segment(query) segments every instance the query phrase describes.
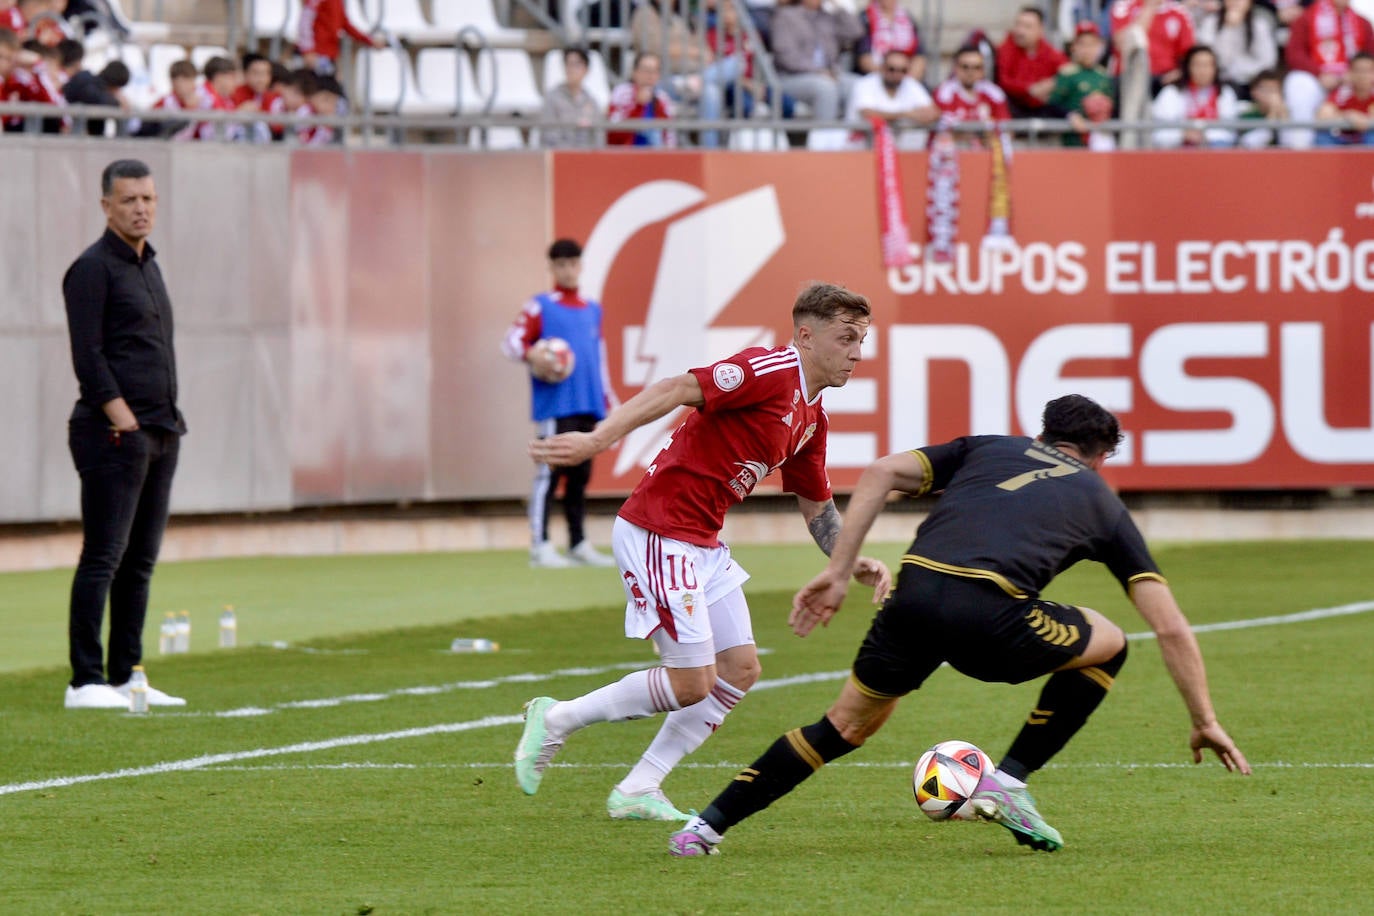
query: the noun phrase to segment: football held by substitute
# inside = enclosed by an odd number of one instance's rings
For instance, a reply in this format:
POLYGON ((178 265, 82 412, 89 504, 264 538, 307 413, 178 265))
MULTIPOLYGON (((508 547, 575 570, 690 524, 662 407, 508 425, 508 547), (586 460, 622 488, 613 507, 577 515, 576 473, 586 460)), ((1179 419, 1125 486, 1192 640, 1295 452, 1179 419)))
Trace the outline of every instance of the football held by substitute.
MULTIPOLYGON (((770 472, 780 469, 783 489, 792 493, 816 543, 829 555, 841 527, 825 468, 828 421, 820 403, 823 389, 845 385, 861 358, 860 349, 871 319, 867 299, 839 286, 815 284, 802 291, 793 307, 793 343, 777 348, 752 347, 721 361, 651 384, 589 432, 557 435, 530 443, 534 460, 560 466, 576 464, 607 448, 633 430, 687 407, 694 408, 652 463, 619 512, 613 531, 613 547, 626 597, 625 636, 654 640, 663 664, 635 673, 583 696, 563 702, 540 696, 527 704, 526 728, 516 751, 516 778, 527 795, 537 791, 546 766, 570 734, 590 724, 668 714, 661 729, 638 763, 607 798, 608 815, 620 819, 686 820, 663 794, 660 784, 678 761, 704 743, 761 673, 743 586, 748 577, 719 538, 727 509, 743 500, 770 472)), ((883 595, 891 576, 878 561, 854 556, 848 572, 883 595)))

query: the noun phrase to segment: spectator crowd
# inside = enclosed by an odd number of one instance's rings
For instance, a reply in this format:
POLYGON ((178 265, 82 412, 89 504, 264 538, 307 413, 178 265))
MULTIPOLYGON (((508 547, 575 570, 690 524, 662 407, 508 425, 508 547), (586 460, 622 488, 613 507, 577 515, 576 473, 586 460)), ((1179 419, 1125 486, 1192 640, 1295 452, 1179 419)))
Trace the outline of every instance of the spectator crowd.
MULTIPOLYGON (((585 48, 562 50, 563 81, 545 91, 538 141, 548 147, 722 145, 719 131, 674 129, 685 113, 705 122, 767 113, 824 123, 807 140, 816 149, 864 145, 867 131, 834 130, 836 122, 885 123, 905 148, 925 145, 932 132, 956 123, 994 124, 1016 118, 1064 122, 1063 146, 1108 149, 1117 141, 1101 124, 1114 118, 1150 124, 1150 146, 1172 148, 1346 145, 1374 142, 1374 27, 1344 0, 1112 0, 1097 17, 1080 19, 1063 47, 1051 38, 1040 6, 1020 8, 999 43, 976 31, 955 54, 946 80, 926 85, 928 52, 919 24, 901 0, 870 0, 860 10, 831 0, 778 0, 774 6, 749 6, 741 0, 639 0, 627 24, 632 56, 626 62, 630 77, 599 102, 587 85, 593 58, 585 48), (1272 126, 1272 122, 1342 120, 1338 129, 1272 126), (631 129, 616 129, 621 121, 639 122, 631 129)), ((341 142, 342 132, 323 125, 285 127, 280 118, 347 114, 349 101, 336 75, 343 34, 366 47, 383 43, 349 22, 342 0, 303 0, 295 53, 279 63, 254 53, 170 64, 170 91, 152 103, 153 110, 183 114, 172 119, 142 117, 127 97, 130 69, 115 59, 94 73, 84 68, 84 47, 66 19, 86 6, 70 0, 0 0, 0 100, 119 107, 129 116, 80 122, 65 114, 5 117, 4 130, 134 135, 187 140, 222 139, 266 143, 285 138, 311 145, 341 142), (261 120, 234 123, 196 117, 205 111, 262 114, 261 120)))

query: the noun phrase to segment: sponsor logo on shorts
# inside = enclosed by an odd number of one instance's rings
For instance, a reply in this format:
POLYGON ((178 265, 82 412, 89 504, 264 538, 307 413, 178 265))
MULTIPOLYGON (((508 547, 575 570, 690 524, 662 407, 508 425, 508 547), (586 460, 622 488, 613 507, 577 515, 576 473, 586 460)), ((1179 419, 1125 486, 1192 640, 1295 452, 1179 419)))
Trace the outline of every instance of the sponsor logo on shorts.
POLYGON ((713 371, 713 379, 716 385, 720 390, 728 392, 738 388, 745 378, 742 368, 732 363, 725 362, 716 365, 713 371))

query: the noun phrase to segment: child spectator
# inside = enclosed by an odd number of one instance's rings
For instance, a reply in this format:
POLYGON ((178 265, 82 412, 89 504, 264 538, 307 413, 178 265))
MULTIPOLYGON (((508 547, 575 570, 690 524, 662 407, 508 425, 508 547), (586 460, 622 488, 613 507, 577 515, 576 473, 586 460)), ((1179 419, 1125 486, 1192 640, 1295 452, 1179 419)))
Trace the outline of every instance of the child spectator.
MULTIPOLYGON (((115 60, 106 65, 98 76, 83 69, 73 75, 62 89, 69 105, 90 105, 122 108, 127 111, 130 107, 122 92, 129 82, 132 75, 123 61, 115 60)), ((85 122, 85 132, 92 136, 105 136, 108 119, 96 118, 85 122)), ((124 132, 124 121, 116 121, 116 135, 124 132)))
MULTIPOLYGON (((1284 83, 1285 100, 1293 119, 1300 121, 1312 120, 1324 100, 1341 85, 1353 56, 1358 53, 1374 53, 1374 26, 1350 8, 1350 0, 1317 0, 1292 22, 1285 58, 1289 71, 1284 83)), ((1285 132, 1284 145, 1305 149, 1313 143, 1314 132, 1309 129, 1292 129, 1285 132)))
MULTIPOLYGON (((658 54, 642 53, 636 57, 630 81, 618 85, 613 89, 608 108, 608 120, 612 122, 655 119, 671 120, 673 116, 672 105, 667 95, 657 89, 661 74, 661 63, 658 54)), ((676 147, 676 138, 671 130, 641 130, 636 132, 622 131, 607 132, 608 145, 625 145, 659 147, 676 147)))
POLYGON ((1233 87, 1240 99, 1249 98, 1249 84, 1260 72, 1273 69, 1278 63, 1278 49, 1275 20, 1268 10, 1255 5, 1254 0, 1223 0, 1222 8, 1204 18, 1197 29, 1198 43, 1212 47, 1217 55, 1221 81, 1233 87))
MULTIPOLYGON (((216 56, 209 59, 204 66, 204 83, 201 89, 200 109, 225 112, 234 112, 236 108, 232 100, 234 94, 242 82, 242 74, 236 62, 228 58, 216 56)), ((246 132, 242 124, 204 122, 196 128, 196 138, 202 140, 221 139, 234 141, 244 139, 246 132)))
MULTIPOLYGON (((65 106, 65 98, 62 93, 62 87, 66 81, 62 66, 62 55, 58 47, 43 45, 32 39, 22 45, 22 50, 35 55, 38 59, 28 68, 16 66, 11 75, 11 90, 7 94, 11 101, 33 103, 54 106, 65 106)), ((44 133, 68 133, 71 125, 63 118, 42 118, 40 130, 44 133)), ((27 123, 23 123, 20 129, 30 129, 27 123)))
POLYGON ((1090 20, 1078 23, 1070 48, 1071 60, 1056 74, 1047 102, 1064 112, 1077 133, 1061 134, 1061 143, 1067 147, 1090 147, 1094 149, 1110 149, 1115 147, 1114 136, 1104 131, 1091 131, 1091 124, 1110 119, 1113 110, 1114 82, 1101 62, 1104 43, 1096 24, 1090 20))
MULTIPOLYGON (((1250 83, 1249 90, 1251 105, 1240 117, 1246 120, 1269 121, 1285 121, 1289 119, 1289 113, 1282 94, 1282 78, 1277 70, 1260 72, 1250 83)), ((1245 130, 1238 139, 1238 145, 1248 149, 1258 149, 1276 145, 1278 137, 1275 131, 1266 126, 1245 130)))
POLYGON ((863 32, 856 49, 855 58, 857 72, 864 74, 880 71, 884 66, 885 56, 890 50, 902 51, 911 62, 910 75, 919 82, 924 76, 926 60, 920 55, 921 47, 919 28, 912 16, 897 0, 872 0, 859 17, 863 32))
MULTIPOLYGON (((983 54, 976 46, 964 46, 956 52, 954 60, 954 74, 937 88, 933 99, 943 114, 941 121, 993 123, 1008 120, 1010 116, 1005 94, 999 87, 984 78, 985 64, 983 54)), ((981 139, 971 134, 961 134, 957 137, 961 145, 982 146, 981 139)))
POLYGON ((1044 39, 1044 15, 1038 7, 1027 5, 1018 11, 1012 28, 996 52, 996 83, 1006 93, 1012 117, 1060 117, 1064 112, 1046 104, 1057 73, 1067 62, 1064 54, 1044 39))
MULTIPOLYGON (((1238 103, 1233 89, 1218 82, 1218 70, 1215 54, 1207 46, 1195 46, 1186 53, 1183 60, 1184 79, 1180 84, 1165 86, 1156 98, 1152 107, 1153 120, 1168 122, 1195 122, 1237 119, 1238 103)), ((1190 125, 1181 129, 1173 128, 1154 131, 1154 145, 1159 148, 1194 147, 1232 147, 1236 139, 1234 130, 1219 128, 1201 128, 1190 125)))
POLYGON ((1321 146, 1362 145, 1374 144, 1374 56, 1362 52, 1354 55, 1350 60, 1345 84, 1335 89, 1318 111, 1318 119, 1344 118, 1353 129, 1342 131, 1319 131, 1316 136, 1316 145, 1321 146))
MULTIPOLYGON (((317 78, 313 71, 303 68, 289 72, 278 86, 279 97, 273 104, 274 113, 278 113, 303 117, 308 117, 314 115, 309 100, 315 90, 317 78)), ((273 125, 275 139, 283 139, 288 131, 293 131, 296 142, 305 142, 313 126, 286 127, 282 125, 273 125)))
MULTIPOLYGON (((335 77, 328 75, 316 76, 309 95, 309 106, 311 113, 317 116, 335 116, 346 112, 345 96, 343 88, 335 77)), ((342 129, 322 124, 316 124, 304 129, 300 135, 302 145, 315 146, 330 145, 342 143, 343 137, 342 129)))
MULTIPOLYGON (((197 72, 195 67, 188 59, 173 62, 168 69, 172 91, 158 100, 153 106, 154 110, 167 111, 192 111, 201 108, 201 100, 197 85, 197 72)), ((146 137, 163 137, 175 140, 187 140, 194 139, 195 124, 184 120, 145 121, 136 134, 146 137)))
MULTIPOLYGON (((270 113, 277 94, 271 90, 274 71, 272 62, 264 56, 249 52, 242 57, 243 82, 234 91, 230 99, 236 111, 270 113)), ((263 143, 271 141, 273 134, 267 122, 255 122, 248 126, 248 137, 251 142, 263 143)))
POLYGON ((384 41, 379 38, 375 40, 359 29, 348 19, 343 0, 302 0, 297 32, 297 45, 305 67, 321 75, 334 74, 341 47, 340 32, 344 32, 364 47, 384 47, 384 41))
POLYGON ((595 133, 592 127, 601 120, 600 108, 583 86, 589 67, 589 60, 586 50, 571 46, 562 52, 566 81, 550 89, 545 95, 542 114, 542 144, 549 148, 588 147, 595 145, 595 133))

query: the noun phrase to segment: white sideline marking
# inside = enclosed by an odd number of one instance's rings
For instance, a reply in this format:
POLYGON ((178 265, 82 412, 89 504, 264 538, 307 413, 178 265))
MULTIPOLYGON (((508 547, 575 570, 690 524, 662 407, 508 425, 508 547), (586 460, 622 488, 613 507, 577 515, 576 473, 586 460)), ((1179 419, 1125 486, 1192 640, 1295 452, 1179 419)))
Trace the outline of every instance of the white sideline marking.
MULTIPOLYGON (((283 702, 269 707, 244 707, 207 713, 189 712, 162 712, 162 716, 201 717, 205 716, 234 718, 266 715, 278 710, 329 708, 352 703, 377 702, 395 697, 433 695, 460 690, 488 689, 502 684, 543 682, 562 677, 595 675, 647 667, 655 663, 647 660, 643 662, 628 662, 596 667, 573 667, 546 673, 524 673, 497 677, 485 680, 462 681, 439 685, 404 688, 391 691, 283 702)), ((1203 633, 1305 622, 1374 611, 1374 600, 1286 614, 1192 626, 1194 633, 1203 633)), ((849 675, 847 671, 826 672, 758 682, 752 690, 791 686, 797 684, 840 680, 849 675)), ((1155 639, 1154 632, 1128 633, 1127 639, 1133 641, 1155 639)), ((762 647, 759 654, 770 654, 771 650, 762 647)))
POLYGON ((207 755, 135 768, 20 783, 0 785, 0 795, 71 786, 91 782, 200 769, 222 763, 299 753, 309 753, 341 747, 355 746, 386 741, 465 731, 493 726, 515 724, 524 720, 521 716, 492 716, 466 722, 449 723, 382 733, 355 735, 277 747, 207 755))
MULTIPOLYGON (((333 764, 272 764, 260 766, 216 766, 216 772, 306 771, 353 770, 508 769, 514 767, 512 762, 470 763, 411 763, 397 762, 385 763, 364 761, 333 764)), ((1072 764, 1048 763, 1044 769, 1082 770, 1089 769, 1131 770, 1138 769, 1209 769, 1220 764, 1205 759, 1200 765, 1189 762, 1116 763, 1100 762, 1072 764)), ((1257 769, 1374 769, 1374 762, 1275 762, 1250 764, 1257 769)), ((827 764, 827 768, 842 767, 884 769, 909 769, 915 766, 915 761, 882 762, 866 761, 837 761, 827 764)), ((622 771, 631 769, 632 763, 580 763, 574 764, 550 763, 549 768, 596 770, 607 769, 622 771)), ((747 764, 728 762, 704 763, 682 762, 675 769, 741 769, 747 764)))
MULTIPOLYGON (((1197 625, 1190 627, 1194 633, 1206 633, 1303 622, 1362 613, 1374 610, 1374 601, 1365 601, 1325 608, 1321 608, 1287 614, 1197 625)), ((1156 638, 1153 632, 1127 634, 1127 640, 1146 640, 1156 638)))
MULTIPOLYGON (((465 722, 446 723, 391 732, 357 735, 291 745, 209 755, 114 771, 0 785, 0 796, 22 792, 65 787, 84 783, 198 769, 245 760, 316 751, 520 723, 523 716, 491 716, 465 722)), ((643 667, 647 663, 631 662, 595 668, 568 668, 545 674, 529 673, 496 678, 485 681, 457 682, 436 687, 416 687, 381 693, 285 703, 272 708, 316 708, 351 702, 370 702, 395 696, 432 694, 461 689, 481 689, 504 683, 547 681, 560 676, 586 675, 643 667)), ((1303 622, 1353 614, 1374 610, 1374 600, 1288 614, 1196 626, 1194 632, 1206 632, 1303 622)), ((752 690, 769 689, 804 683, 839 680, 849 675, 846 671, 799 675, 757 682, 752 690)), ((215 713, 221 716, 258 715, 270 710, 248 707, 215 713)), ((1183 767, 1191 764, 1096 764, 1095 766, 1183 767)), ((688 766, 726 766, 738 768, 743 764, 684 764, 688 766)), ((1323 766, 1318 764, 1293 764, 1275 763, 1260 766, 1323 766)), ((1129 634, 1130 639, 1153 638, 1153 633, 1129 634)), ((1356 768, 1374 767, 1374 764, 1348 764, 1356 768)))

